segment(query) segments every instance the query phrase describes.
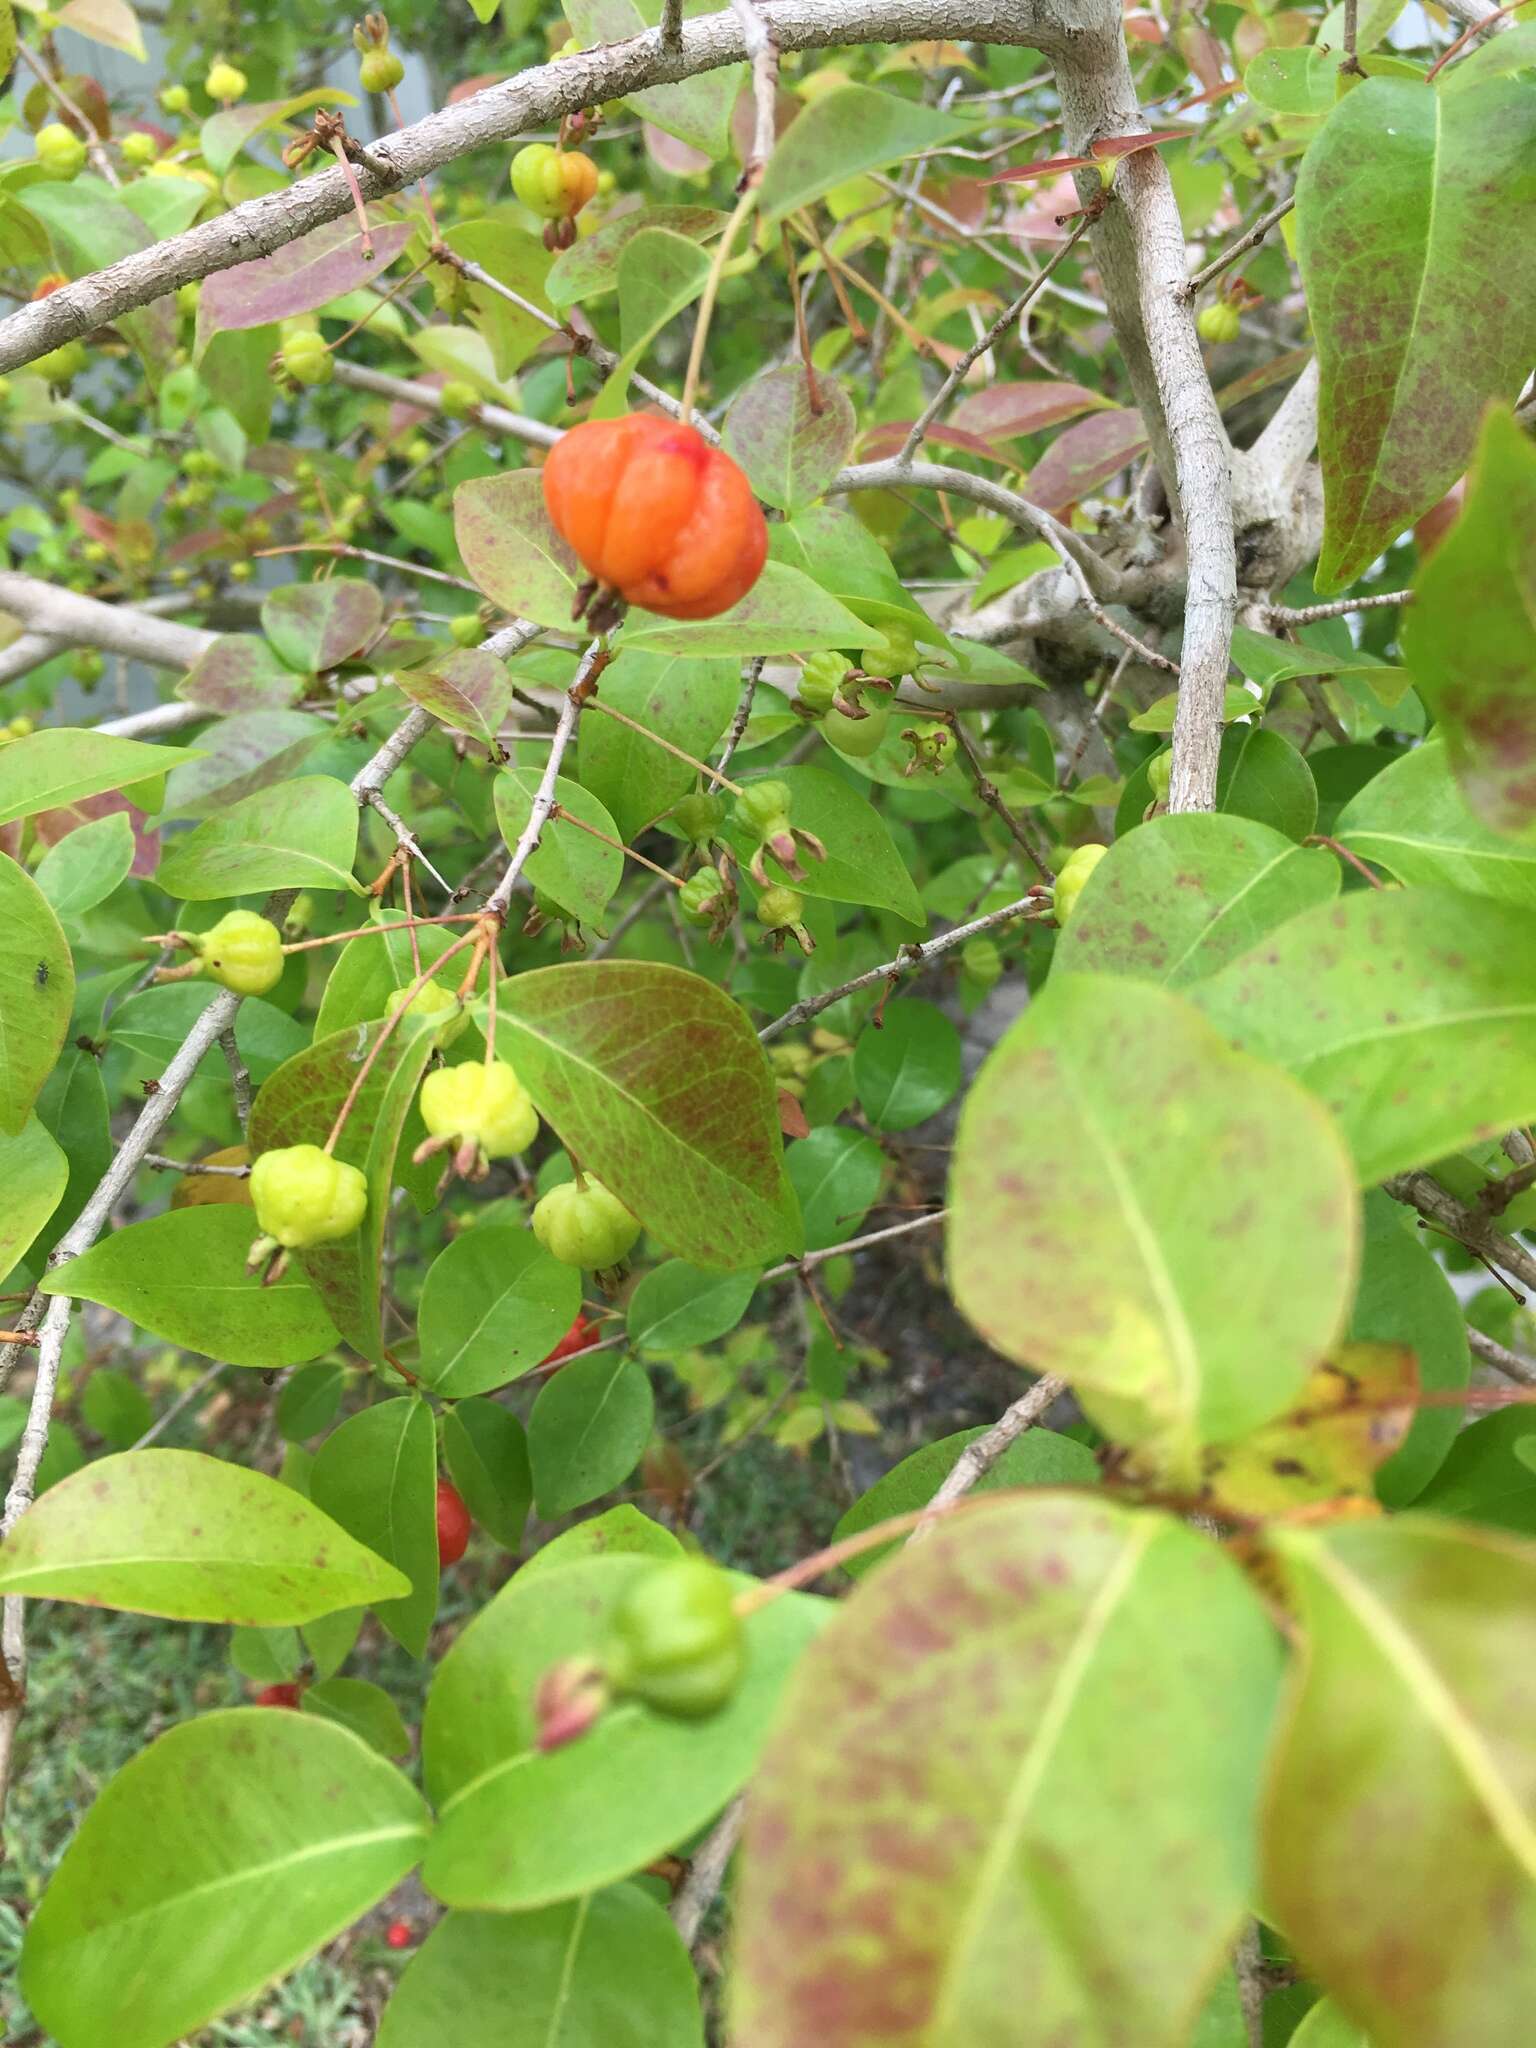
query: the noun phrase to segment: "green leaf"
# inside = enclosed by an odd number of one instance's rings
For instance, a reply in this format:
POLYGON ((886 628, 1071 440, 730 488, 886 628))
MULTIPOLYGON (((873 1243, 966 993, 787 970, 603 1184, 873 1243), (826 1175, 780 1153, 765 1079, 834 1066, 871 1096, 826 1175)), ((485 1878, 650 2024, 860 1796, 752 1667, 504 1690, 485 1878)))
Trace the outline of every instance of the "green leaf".
POLYGON ((134 861, 135 845, 131 820, 125 811, 117 811, 84 824, 51 846, 37 866, 36 883, 60 919, 78 918, 107 899, 128 875, 134 861))
MULTIPOLYGON (((980 1426, 927 1443, 886 1473, 843 1514, 834 1531, 833 1540, 840 1541, 902 1514, 917 1511, 929 1503, 967 1446, 989 1433, 980 1426)), ((981 1492, 1031 1486, 1087 1486, 1097 1484, 1100 1470, 1093 1451, 1075 1439, 1035 1426, 1016 1440, 979 1479, 972 1491, 981 1492)), ((904 1540, 900 1538, 845 1559, 841 1568, 853 1577, 861 1577, 882 1559, 894 1554, 904 1540)))
POLYGON ((1334 835, 1358 855, 1386 869, 1407 885, 1458 890, 1525 908, 1536 906, 1536 844, 1506 838, 1473 815, 1453 775, 1447 744, 1438 737, 1402 755, 1355 795, 1337 818, 1334 835))
POLYGON ((407 1969, 384 2015, 376 2048, 418 2048, 429 2040, 451 2041, 455 2048, 653 2048, 703 2048, 698 1982, 686 1948, 665 1909, 636 1886, 626 1885, 514 1917, 453 1911, 436 1927, 407 1969))
POLYGON ((681 1260, 670 1260, 645 1275, 632 1293, 627 1307, 627 1330, 630 1343, 639 1352, 663 1356, 710 1343, 734 1330, 748 1309, 759 1278, 756 1268, 729 1274, 699 1269, 681 1260))
MULTIPOLYGON (((363 1355, 378 1362, 384 1351, 379 1302, 381 1253, 402 1129, 437 1039, 437 1026, 430 1019, 397 1027, 373 1061, 335 1149, 335 1157, 360 1168, 368 1179, 368 1209, 361 1227, 346 1237, 295 1254, 342 1335, 363 1355)), ((282 1065, 259 1090, 250 1123, 251 1154, 302 1143, 322 1145, 383 1028, 360 1025, 326 1037, 282 1065)))
POLYGON ((1198 1446, 1239 1437, 1286 1410, 1338 1335, 1354 1286, 1359 1226, 1350 1161, 1330 1120, 1286 1074, 1229 1050, 1190 1003, 1150 985, 1083 975, 1054 979, 987 1059, 963 1106, 951 1169, 948 1258, 951 1288, 961 1309, 1004 1357, 1067 1378, 1098 1425, 1121 1443, 1152 1441, 1174 1475, 1190 1476, 1198 1446))
POLYGON ((112 1161, 112 1144, 109 1107, 99 1061, 93 1053, 74 1045, 67 1046, 37 1099, 36 1118, 64 1152, 68 1165, 68 1178, 63 1195, 36 1244, 39 1250, 49 1249, 77 1217, 112 1161))
POLYGON ((0 1206, 0 1277, 9 1274, 43 1229, 58 1206, 69 1176, 69 1160, 46 1126, 34 1114, 13 1134, 0 1134, 0 1185, 5 1189, 5 1201, 0 1206))
MULTIPOLYGON (((37 182, 26 187, 27 212, 43 220, 62 269, 72 277, 82 277, 150 248, 155 236, 107 184, 89 173, 67 182, 37 182)), ((177 341, 177 316, 172 300, 162 297, 139 309, 119 316, 114 322, 143 360, 152 386, 169 367, 177 341)))
POLYGON ((1414 1505, 1418 1512, 1444 1515, 1536 1538, 1536 1415, 1529 1406, 1517 1405, 1478 1418, 1456 1435, 1444 1463, 1414 1505))
MULTIPOLYGON (((1472 1364, 1460 1304, 1442 1269, 1411 1228, 1406 1210, 1377 1190, 1365 1199, 1365 1235, 1359 1287, 1348 1334, 1351 1341, 1371 1340, 1404 1345, 1415 1354, 1421 1393, 1440 1396, 1467 1385, 1472 1364)), ((1463 1413, 1454 1407, 1426 1405, 1416 1413, 1406 1440, 1376 1473, 1376 1494, 1388 1508, 1401 1508, 1417 1498, 1444 1461, 1462 1426, 1463 1413)))
MULTIPOLYGON (((23 1130, 63 1046, 73 1005, 75 978, 72 959, 56 915, 36 883, 10 857, 0 856, 0 1134, 16 1138, 23 1130)), ((0 764, 16 749, 0 750, 0 764)))
MULTIPOLYGON (((398 926, 404 912, 376 911, 380 931, 353 939, 344 946, 328 978, 320 1003, 314 1034, 316 1042, 346 1028, 385 1018, 389 996, 415 983, 420 970, 416 963, 418 956, 422 967, 433 967, 459 935, 456 931, 430 927, 416 929, 414 953, 410 931, 398 926)), ((466 957, 461 954, 433 976, 435 982, 455 993, 463 978, 466 957)), ((242 1004, 242 1016, 251 1005, 242 1004)))
POLYGON ((513 702, 513 686, 505 663, 482 649, 453 649, 438 656, 424 666, 396 672, 395 680, 408 698, 428 710, 444 724, 487 742, 495 742, 513 702))
MULTIPOLYGON (((805 878, 792 884, 801 894, 814 899, 850 903, 889 911, 919 928, 928 922, 920 898, 882 818, 870 806, 867 794, 828 770, 812 767, 779 767, 768 773, 791 790, 791 824, 817 836, 826 848, 826 859, 805 858, 805 878)), ((770 857, 766 866, 771 880, 790 880, 770 857)), ((740 851, 749 852, 754 843, 743 835, 738 840, 740 851)), ((747 783, 765 778, 754 773, 747 783)))
MULTIPOLYGON (((84 797, 135 787, 163 776, 167 769, 190 757, 188 753, 80 729, 48 727, 0 748, 0 824, 74 804, 84 797)), ((159 797, 140 788, 137 800, 147 808, 156 808, 159 797)))
POLYGON ((711 267, 709 256, 695 241, 657 228, 643 228, 623 247, 618 260, 618 288, 623 354, 615 364, 591 411, 591 418, 612 419, 627 411, 629 382, 657 333, 700 296, 711 267))
POLYGON ((772 1073, 742 1008, 701 977, 654 963, 602 961, 526 971, 505 982, 498 1000, 497 1043, 568 1150, 617 1195, 670 1250, 698 1265, 733 1271, 801 1250, 793 1197, 786 1177, 772 1073))
POLYGON ((416 1397, 383 1400, 347 1419, 326 1439, 315 1459, 309 1481, 313 1503, 394 1568, 394 1581, 407 1580, 410 1592, 386 1600, 367 1596, 385 1629, 414 1657, 423 1656, 437 1606, 439 1567, 435 1517, 436 1445, 431 1408, 416 1397))
MULTIPOLYGON (((859 628, 834 645, 854 650, 871 643, 870 627, 881 636, 894 625, 908 628, 921 645, 945 645, 945 637, 909 595, 895 572, 889 553, 854 514, 837 506, 822 504, 802 508, 789 519, 769 526, 770 560, 795 568, 838 600, 859 622, 859 628)), ((964 650, 984 657, 992 650, 964 650)))
POLYGON ((759 499, 787 513, 816 500, 846 463, 858 429, 854 408, 842 387, 823 375, 817 381, 818 405, 813 406, 805 372, 800 366, 787 366, 758 375, 737 397, 726 416, 723 428, 723 445, 745 471, 759 499))
POLYGON ((1526 1545, 1425 1516, 1273 1532, 1306 1644, 1273 1763, 1264 1836, 1264 1893, 1295 1951, 1382 2047, 1514 2039, 1510 2021, 1536 1998, 1536 1838, 1530 1822, 1530 1716, 1536 1709, 1536 1552, 1526 1545))
POLYGON ((862 1582, 799 1667, 753 1786, 735 1908, 735 2035, 762 2048, 883 2048, 900 2038, 938 2048, 993 2042, 1135 2041, 1139 2048, 1181 2048, 1254 1895, 1254 1833, 1265 1740, 1280 1677, 1279 1643, 1254 1591, 1216 1547, 1168 1517, 1132 1513, 1091 1500, 1047 1495, 980 1502, 862 1582))
POLYGON ((449 1473, 476 1523, 504 1548, 514 1552, 519 1548, 532 1498, 532 1483, 526 1436, 522 1423, 494 1401, 472 1398, 458 1402, 444 1414, 442 1442, 449 1473))
POLYGON ((1434 711, 1457 781, 1470 810, 1489 828, 1529 838, 1536 825, 1536 558, 1536 450, 1508 410, 1494 407, 1486 416, 1460 515, 1417 577, 1416 601, 1404 615, 1404 653, 1417 685, 1434 711))
MULTIPOLYGON (((126 998, 111 1011, 108 1021, 108 1044, 125 1049, 135 1054, 134 1071, 141 1065, 148 1076, 157 1076, 179 1048, 214 993, 208 983, 201 980, 147 988, 126 998)), ((234 1021, 237 1046, 257 1087, 305 1044, 305 1031, 290 1015, 261 998, 245 998, 234 1021)), ((211 1049, 199 1069, 199 1075, 228 1074, 221 1052, 211 1049)))
POLYGON ((278 1399, 276 1417, 279 1433, 288 1443, 303 1443, 329 1428, 338 1411, 346 1377, 344 1369, 334 1362, 306 1366, 290 1375, 278 1399))
POLYGON ((520 1568, 522 1576, 609 1554, 634 1555, 671 1560, 684 1554, 681 1543, 672 1532, 625 1501, 568 1528, 542 1546, 520 1568))
POLYGON ((81 1414, 86 1423, 112 1450, 125 1451, 132 1448, 154 1422, 154 1410, 146 1395, 127 1373, 112 1367, 100 1367, 91 1374, 81 1397, 81 1414))
POLYGON ((241 1708, 203 1716, 169 1730, 114 1776, 84 1818, 29 1925, 20 1969, 26 2000, 61 2048, 163 2048, 283 1976, 382 1899, 419 1858, 427 1838, 429 1816, 415 1787, 350 1733, 303 1714, 241 1708))
POLYGON ((867 1024, 855 1045, 853 1073, 859 1102, 869 1122, 882 1131, 905 1131, 931 1118, 953 1098, 961 1084, 962 1049, 959 1033, 946 1015, 934 1005, 915 999, 897 999, 885 1005, 880 1022, 867 1024))
POLYGON ((864 634, 859 619, 812 579, 780 560, 769 558, 753 588, 734 607, 713 617, 694 620, 673 620, 635 609, 625 627, 623 645, 698 657, 725 655, 741 656, 786 654, 861 644, 864 634))
POLYGON ((328 580, 285 585, 267 596, 260 607, 263 632, 282 661, 300 674, 326 671, 360 652, 377 635, 383 616, 382 598, 372 584, 340 576, 328 580))
POLYGON ((574 613, 574 593, 587 576, 572 551, 555 531, 544 507, 541 475, 537 470, 519 470, 465 481, 454 491, 453 508, 455 538, 468 575, 484 595, 501 608, 543 626, 569 630, 574 613))
POLYGON ((156 878, 161 888, 187 901, 207 901, 284 888, 342 889, 362 893, 351 872, 358 834, 358 805, 346 784, 324 775, 295 778, 242 799, 169 843, 156 878))
POLYGON ((300 1703, 302 1710, 349 1729, 383 1757, 398 1758, 408 1755, 411 1745, 410 1735, 395 1704, 380 1687, 368 1681, 344 1677, 333 1677, 304 1689, 300 1703))
POLYGON ((236 1628, 231 1631, 230 1662, 233 1668, 257 1686, 295 1681, 303 1667, 303 1651, 298 1630, 290 1626, 267 1628, 236 1628))
MULTIPOLYGON (((1178 699, 1176 690, 1155 699, 1145 711, 1139 713, 1128 721, 1128 729, 1142 733, 1171 734, 1175 723, 1178 699)), ((1254 714, 1260 707, 1252 693, 1242 686, 1228 684, 1225 688, 1221 722, 1228 723, 1254 714)))
POLYGON ((392 1566, 291 1490, 265 1475, 200 1453, 156 1448, 99 1459, 49 1490, 19 1522, 0 1553, 0 1587, 8 1593, 59 1599, 176 1619, 260 1625, 296 1623, 393 1592, 402 1582, 392 1566))
POLYGON ((1332 902, 1339 890, 1339 864, 1324 849, 1304 849, 1268 826, 1223 815, 1183 814, 1156 818, 1112 844, 1054 948, 1053 973, 1088 972, 1123 975, 1177 988, 1202 980, 1302 911, 1332 902))
POLYGON ((1536 1115, 1536 941, 1529 916, 1483 898, 1422 890, 1359 891, 1296 917, 1256 948, 1192 990, 1192 999, 1242 1049, 1285 1066, 1327 1105, 1354 1157, 1362 1186, 1435 1161, 1536 1115))
POLYGON ((864 85, 845 85, 821 95, 799 115, 778 144, 760 186, 760 205, 765 221, 773 224, 856 176, 926 152, 973 132, 974 122, 968 114, 950 114, 864 85))
POLYGON ((484 284, 468 279, 462 282, 478 328, 488 344, 496 377, 508 379, 549 335, 549 326, 530 307, 550 312, 544 284, 552 261, 538 237, 521 224, 521 208, 510 205, 483 218, 451 226, 443 237, 448 246, 517 295, 515 299, 484 284))
POLYGON ((204 756, 172 771, 167 784, 165 809, 168 816, 205 817, 226 808, 232 803, 294 776, 306 758, 331 736, 331 728, 318 719, 297 711, 265 708, 234 715, 203 730, 204 756))
POLYGON ((319 1296, 301 1272, 291 1270, 269 1287, 245 1263, 258 1232, 254 1212, 244 1204, 212 1203, 175 1209, 113 1231, 81 1255, 52 1270, 40 1283, 44 1292, 76 1296, 115 1309, 141 1328, 184 1348, 237 1365, 276 1369, 310 1360, 333 1346, 338 1336, 319 1296))
POLYGON ((528 1445, 536 1506, 541 1517, 550 1521, 615 1489, 634 1471, 650 1437, 655 1410, 649 1378, 641 1365, 621 1352, 609 1352, 590 1357, 576 1356, 546 1381, 534 1404, 528 1426, 528 1445))
POLYGON ((728 214, 701 204, 669 206, 647 206, 609 219, 557 256, 545 284, 552 305, 566 307, 616 289, 619 281, 619 262, 623 249, 635 236, 646 230, 661 230, 701 242, 710 240, 724 228, 728 214))
POLYGON ((580 721, 579 748, 580 782, 610 813, 619 836, 629 843, 695 785, 698 771, 659 744, 602 711, 607 705, 692 757, 701 759, 726 730, 741 692, 738 664, 726 659, 688 659, 628 647, 603 674, 599 694, 580 721))
POLYGON ((419 1381, 447 1400, 487 1392, 512 1382, 544 1360, 570 1327, 581 1306, 580 1272, 554 1259, 527 1230, 484 1224, 453 1239, 431 1263, 422 1292, 418 1329, 421 1356, 415 1370, 419 1381))
POLYGON ((652 1556, 607 1555, 515 1577, 466 1627, 437 1669, 422 1729, 426 1785, 442 1819, 422 1876, 432 1891, 450 1905, 516 1912, 579 1895, 630 1875, 710 1821, 751 1774, 777 1706, 785 1675, 830 1610, 827 1602, 797 1594, 784 1595, 746 1618, 748 1656, 742 1686, 726 1707, 701 1722, 662 1715, 630 1700, 615 1701, 580 1742, 539 1753, 532 1700, 540 1677, 564 1658, 590 1655, 605 1642, 614 1608, 639 1577, 655 1568, 652 1556))
POLYGON ((1523 79, 1491 78, 1459 92, 1428 92, 1419 82, 1368 78, 1337 103, 1305 157, 1297 185, 1297 247, 1321 370, 1319 439, 1327 525, 1315 585, 1324 594, 1345 588, 1405 528, 1435 503, 1467 467, 1485 401, 1517 397, 1536 347, 1536 193, 1529 168, 1536 155, 1536 107, 1523 79))
POLYGON ((1332 2001, 1325 1999, 1312 2007, 1290 2038, 1290 2048, 1373 2048, 1365 2034, 1353 2025, 1332 2001))
MULTIPOLYGON (((717 161, 725 157, 729 151, 731 114, 746 78, 746 67, 733 64, 675 84, 653 87, 627 96, 628 103, 648 121, 717 161)), ((660 20, 660 0, 572 0, 563 10, 577 38, 590 49, 594 44, 624 42, 660 20)), ((684 13, 713 12, 691 0, 684 13)))
POLYGON ((1217 810, 1255 820, 1299 843, 1316 828, 1317 790, 1304 756, 1278 732, 1251 726, 1229 728, 1223 735, 1218 771, 1217 810))
MULTIPOLYGON (((599 927, 605 908, 622 880, 625 860, 621 847, 606 842, 618 839, 615 822, 601 802, 578 782, 557 776, 553 793, 559 809, 569 816, 554 818, 545 826, 536 849, 526 859, 523 870, 534 887, 580 923, 599 927)), ((515 760, 494 780, 494 796, 497 821, 508 848, 514 848, 530 819, 545 767, 534 756, 547 754, 547 749, 527 747, 528 761, 515 760)))
POLYGON ((830 1123, 789 1146, 786 1161, 789 1178, 802 1209, 807 1250, 820 1250, 839 1244, 856 1233, 886 1180, 886 1159, 876 1140, 863 1133, 830 1123))

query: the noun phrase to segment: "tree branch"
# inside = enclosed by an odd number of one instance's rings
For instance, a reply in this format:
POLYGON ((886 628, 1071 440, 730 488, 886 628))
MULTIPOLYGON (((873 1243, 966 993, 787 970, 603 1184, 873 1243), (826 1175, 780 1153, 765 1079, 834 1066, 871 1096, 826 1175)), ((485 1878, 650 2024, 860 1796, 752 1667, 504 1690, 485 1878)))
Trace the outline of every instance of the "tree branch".
POLYGON ((27 632, 8 649, 0 650, 0 680, 6 680, 7 663, 26 638, 40 638, 53 643, 50 653, 72 646, 88 646, 156 666, 186 670, 220 637, 214 632, 157 615, 156 605, 179 608, 193 601, 182 594, 137 607, 105 603, 14 570, 0 569, 0 608, 21 621, 27 632))
MULTIPOLYGON (((392 193, 476 148, 504 142, 533 127, 547 127, 590 105, 743 61, 750 55, 743 23, 730 9, 683 25, 674 49, 665 47, 660 29, 538 66, 375 141, 354 168, 365 199, 392 193)), ((283 190, 243 202, 228 212, 24 306, 0 323, 0 374, 188 283, 268 254, 348 212, 353 202, 346 175, 337 166, 300 179, 283 190)), ((772 0, 760 10, 766 30, 781 52, 855 43, 936 39, 1067 47, 1077 9, 1066 0, 772 0)))
POLYGON ((1383 1183, 1385 1193, 1410 1206, 1477 1255, 1531 1289, 1536 1290, 1536 1253, 1492 1226, 1484 1213, 1454 1197, 1427 1172, 1416 1171, 1391 1177, 1383 1183))

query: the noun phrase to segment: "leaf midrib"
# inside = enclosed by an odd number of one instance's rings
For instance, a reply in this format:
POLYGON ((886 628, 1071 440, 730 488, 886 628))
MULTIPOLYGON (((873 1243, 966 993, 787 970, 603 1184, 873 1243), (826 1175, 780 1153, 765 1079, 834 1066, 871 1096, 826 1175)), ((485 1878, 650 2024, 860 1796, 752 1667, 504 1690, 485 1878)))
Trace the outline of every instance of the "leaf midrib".
POLYGON ((1164 1532, 1151 1517, 1128 1529, 1123 1549, 1090 1603, 1073 1644, 1062 1662, 990 1844, 983 1858, 949 1950, 949 1957, 934 2000, 924 2039, 936 2041, 959 2039, 950 2000, 968 1979, 970 1954, 1008 1865, 1012 1862, 1037 1793, 1088 1674, 1090 1662, 1150 1548, 1164 1532))

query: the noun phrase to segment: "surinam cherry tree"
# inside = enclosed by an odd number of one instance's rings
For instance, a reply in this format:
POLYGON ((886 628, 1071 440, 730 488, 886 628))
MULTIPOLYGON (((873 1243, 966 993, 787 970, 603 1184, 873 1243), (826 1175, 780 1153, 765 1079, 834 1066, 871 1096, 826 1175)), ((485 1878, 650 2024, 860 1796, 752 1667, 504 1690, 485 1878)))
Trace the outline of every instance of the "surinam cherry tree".
POLYGON ((1536 15, 1483 0, 1183 10, 1064 0, 489 0, 363 18, 171 9, 175 77, 131 91, 99 82, 99 53, 146 57, 129 0, 0 1, 4 612, 0 770, 0 1425, 12 1449, 1 1546, 0 1788, 36 1767, 26 1643, 58 1601, 224 1628, 247 1698, 155 1730, 86 1809, 26 1924, 13 2020, 62 2048, 165 2048, 253 1999, 420 1876, 433 1928, 390 1979, 378 2048, 1004 2048, 1515 2048, 1536 2006, 1536 1338, 1523 1310, 1536 1256, 1536 15), (854 1469, 848 1439, 881 1432, 872 1375, 906 1345, 891 1276, 953 1298, 953 1371, 986 1351, 1022 1370, 1006 1413, 854 1469), (775 1473, 819 1474, 819 1527, 771 1557, 709 1533, 718 1465, 749 1439, 775 1473), (383 1639, 423 1666, 424 1711, 380 1678, 383 1639))

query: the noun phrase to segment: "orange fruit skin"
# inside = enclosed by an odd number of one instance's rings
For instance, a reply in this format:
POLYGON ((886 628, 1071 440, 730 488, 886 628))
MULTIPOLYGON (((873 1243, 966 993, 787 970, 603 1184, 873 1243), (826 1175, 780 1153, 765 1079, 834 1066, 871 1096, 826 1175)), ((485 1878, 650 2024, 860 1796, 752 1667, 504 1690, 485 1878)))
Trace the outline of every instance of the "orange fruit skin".
POLYGON ((635 605, 670 618, 702 620, 728 610, 754 586, 767 556, 767 524, 743 472, 727 454, 707 443, 694 428, 661 417, 635 414, 613 420, 588 422, 568 432, 550 453, 542 470, 545 504, 552 522, 591 575, 635 605))

